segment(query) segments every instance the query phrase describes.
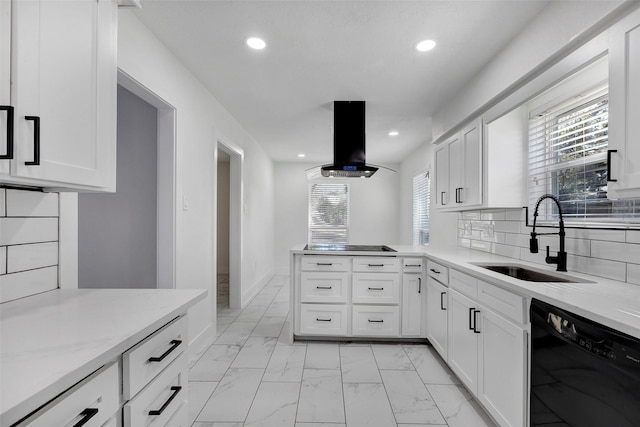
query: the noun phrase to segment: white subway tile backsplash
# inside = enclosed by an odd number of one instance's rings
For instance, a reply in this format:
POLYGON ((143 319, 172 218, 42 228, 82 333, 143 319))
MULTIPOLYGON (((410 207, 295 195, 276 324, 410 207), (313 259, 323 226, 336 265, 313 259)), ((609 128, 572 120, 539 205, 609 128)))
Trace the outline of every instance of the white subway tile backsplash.
POLYGON ((58 193, 44 193, 33 191, 7 190, 6 194, 7 216, 12 217, 59 217, 59 197, 58 193))
POLYGON ((506 213, 504 209, 496 209, 494 210, 482 210, 480 214, 481 219, 483 220, 487 220, 491 221, 496 220, 501 220, 501 221, 506 219, 506 213))
POLYGON ((494 229, 496 232, 519 233, 520 231, 520 222, 516 221, 508 221, 504 220, 506 221, 496 221, 495 224, 494 229))
POLYGON ((502 244, 497 243, 495 246, 495 253, 502 256, 519 259, 520 253, 520 248, 513 246, 502 244))
POLYGON ((6 190, 4 189, 0 189, 0 217, 2 217, 6 216, 6 211, 5 198, 6 190))
POLYGON ((613 261, 595 258, 575 256, 568 256, 567 265, 569 271, 577 271, 582 273, 624 282, 626 279, 626 264, 622 262, 613 261))
POLYGON ((638 262, 640 259, 640 245, 634 244, 628 244, 615 242, 595 241, 591 241, 591 257, 625 262, 638 262))
POLYGON ((506 233, 505 236, 505 244, 525 248, 529 248, 529 235, 506 233))
POLYGON ((57 266, 56 266, 4 275, 0 276, 0 303, 6 302, 27 296, 55 289, 58 287, 58 270, 57 266))
POLYGON ((460 216, 462 219, 471 220, 478 220, 482 217, 480 211, 468 211, 464 212, 460 212, 460 216))
POLYGON ((507 209, 505 213, 505 218, 506 220, 515 221, 520 221, 524 222, 525 220, 525 209, 517 208, 519 209, 507 209))
POLYGON ((640 285, 640 264, 634 264, 628 263, 627 266, 627 275, 626 280, 629 284, 630 283, 637 285, 640 285))
POLYGON ((46 243, 30 244, 9 246, 7 249, 7 272, 12 273, 50 266, 54 266, 58 264, 58 242, 50 242, 46 243))
POLYGON ((0 275, 5 274, 6 274, 7 270, 6 269, 7 265, 6 260, 7 262, 7 247, 0 247, 0 275))
POLYGON ((566 230, 566 236, 568 237, 582 239, 610 241, 625 242, 625 230, 601 229, 584 229, 570 228, 566 230))
POLYGON ((492 252, 493 245, 491 242, 487 242, 476 240, 471 240, 471 249, 479 250, 485 252, 492 252))
POLYGON ((633 243, 640 244, 640 230, 627 230, 626 233, 626 242, 629 243, 633 243))
POLYGON ((10 245, 36 243, 54 241, 58 241, 58 218, 0 218, 0 246, 10 245))

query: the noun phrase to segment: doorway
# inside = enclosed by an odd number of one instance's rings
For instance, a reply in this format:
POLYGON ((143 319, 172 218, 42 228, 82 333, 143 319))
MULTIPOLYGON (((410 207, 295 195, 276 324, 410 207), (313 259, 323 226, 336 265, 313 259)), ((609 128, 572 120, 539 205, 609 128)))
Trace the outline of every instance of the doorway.
POLYGON ((116 193, 106 194, 80 193, 78 197, 78 284, 82 288, 175 288, 175 109, 124 73, 119 70, 118 79, 117 185, 116 193))
POLYGON ((242 230, 243 226, 242 215, 242 202, 243 198, 242 173, 244 154, 242 149, 227 141, 219 140, 215 149, 216 177, 215 195, 214 199, 216 204, 215 236, 216 258, 215 263, 217 290, 217 306, 218 310, 229 308, 233 309, 242 308, 241 294, 242 272, 242 230))

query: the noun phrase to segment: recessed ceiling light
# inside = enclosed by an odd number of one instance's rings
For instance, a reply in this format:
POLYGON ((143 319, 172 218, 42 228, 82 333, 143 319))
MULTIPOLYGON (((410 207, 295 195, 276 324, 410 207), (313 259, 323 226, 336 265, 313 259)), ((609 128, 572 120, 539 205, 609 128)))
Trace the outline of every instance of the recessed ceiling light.
POLYGON ((250 37, 246 39, 246 44, 251 48, 257 50, 261 50, 265 48, 266 44, 264 40, 260 38, 256 37, 250 37))
POLYGON ((435 41, 431 40, 424 40, 416 44, 415 49, 420 52, 425 52, 430 50, 434 48, 436 44, 435 41))
POLYGON ((299 159, 300 158, 302 158, 306 157, 306 155, 301 153, 302 154, 298 154, 299 159))
POLYGON ((387 134, 390 136, 398 136, 399 134, 399 132, 397 131, 391 131, 387 134))

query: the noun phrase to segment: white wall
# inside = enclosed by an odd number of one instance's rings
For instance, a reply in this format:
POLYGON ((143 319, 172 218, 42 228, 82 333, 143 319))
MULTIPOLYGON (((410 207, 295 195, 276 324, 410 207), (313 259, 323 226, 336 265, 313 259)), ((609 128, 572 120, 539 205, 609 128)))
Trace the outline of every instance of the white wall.
POLYGON ((216 260, 217 274, 229 274, 229 231, 230 224, 229 220, 230 206, 230 162, 228 161, 218 161, 217 180, 217 253, 216 260))
MULTIPOLYGON (((398 218, 400 211, 400 173, 394 173, 381 168, 374 176, 368 179, 350 179, 346 180, 350 185, 350 219, 349 242, 353 244, 400 244, 400 239, 398 218)), ((289 274, 289 251, 293 245, 307 243, 308 195, 308 181, 304 170, 318 165, 313 163, 276 162, 274 167, 276 215, 275 228, 276 237, 275 248, 276 271, 280 274, 289 274)), ((392 164, 386 166, 398 171, 400 165, 392 164)))
POLYGON ((273 166, 270 159, 259 145, 206 89, 129 10, 121 9, 119 15, 118 65, 121 70, 176 109, 177 122, 176 127, 177 148, 176 195, 179 207, 176 213, 176 288, 206 288, 210 293, 205 300, 190 310, 189 332, 191 341, 198 340, 197 345, 206 345, 215 332, 215 238, 214 234, 216 171, 215 153, 219 138, 230 142, 244 149, 244 170, 243 174, 244 196, 243 222, 244 226, 243 246, 242 293, 245 297, 254 294, 273 273, 273 166), (186 197, 188 210, 181 209, 186 197))
POLYGON ((78 194, 78 284, 80 288, 156 288, 157 212, 157 109, 122 87, 118 86, 117 171, 117 192, 113 194, 83 193, 78 194))

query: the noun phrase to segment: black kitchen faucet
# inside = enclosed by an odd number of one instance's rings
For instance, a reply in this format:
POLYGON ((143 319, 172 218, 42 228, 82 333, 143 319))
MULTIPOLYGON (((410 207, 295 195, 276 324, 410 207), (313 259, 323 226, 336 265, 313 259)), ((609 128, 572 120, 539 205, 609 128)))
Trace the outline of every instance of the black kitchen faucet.
POLYGON ((538 253, 538 235, 552 235, 557 234, 559 235, 560 243, 559 251, 556 256, 550 256, 549 251, 549 246, 546 247, 546 255, 545 262, 549 264, 557 264, 557 271, 567 272, 567 254, 565 251, 565 233, 562 208, 559 199, 555 196, 551 194, 545 194, 539 198, 536 204, 533 216, 533 231, 531 232, 530 247, 530 253, 538 253), (535 230, 539 206, 544 199, 552 199, 556 204, 558 208, 559 218, 559 227, 560 229, 558 233, 536 233, 535 230))

